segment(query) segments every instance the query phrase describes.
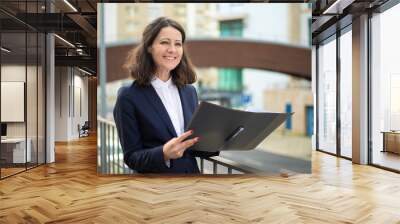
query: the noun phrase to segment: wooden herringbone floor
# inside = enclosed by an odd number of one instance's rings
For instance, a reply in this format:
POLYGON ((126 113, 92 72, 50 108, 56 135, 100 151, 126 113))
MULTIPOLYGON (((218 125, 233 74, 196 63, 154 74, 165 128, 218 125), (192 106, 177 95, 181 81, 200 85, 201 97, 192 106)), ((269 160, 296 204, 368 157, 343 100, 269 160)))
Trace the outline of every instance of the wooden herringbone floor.
POLYGON ((351 165, 351 162, 318 152, 313 152, 313 173, 309 175, 274 176, 178 177, 142 177, 124 176, 102 177, 96 175, 96 137, 91 137, 67 144, 56 144, 56 163, 40 167, 0 181, 0 223, 173 223, 329 223, 400 223, 400 175, 368 166, 351 165))

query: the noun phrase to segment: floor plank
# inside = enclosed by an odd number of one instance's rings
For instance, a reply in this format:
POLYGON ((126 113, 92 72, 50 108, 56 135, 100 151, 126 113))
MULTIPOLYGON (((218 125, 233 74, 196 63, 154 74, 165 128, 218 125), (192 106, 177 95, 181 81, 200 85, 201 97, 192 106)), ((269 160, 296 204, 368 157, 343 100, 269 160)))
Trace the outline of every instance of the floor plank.
POLYGON ((56 143, 56 163, 42 166, 0 181, 0 223, 212 223, 400 223, 400 175, 369 166, 354 165, 349 161, 318 152, 312 152, 312 174, 298 174, 286 176, 253 176, 249 175, 223 176, 162 177, 156 176, 98 176, 96 172, 96 138, 92 136, 68 143, 56 143))

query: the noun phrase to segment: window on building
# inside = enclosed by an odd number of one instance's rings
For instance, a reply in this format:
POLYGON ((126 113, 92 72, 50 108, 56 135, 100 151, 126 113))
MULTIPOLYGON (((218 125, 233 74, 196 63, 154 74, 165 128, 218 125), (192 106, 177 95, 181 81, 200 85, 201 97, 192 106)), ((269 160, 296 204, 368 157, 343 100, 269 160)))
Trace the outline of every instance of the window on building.
MULTIPOLYGON (((218 88, 220 91, 235 92, 239 92, 243 90, 243 74, 242 69, 224 68, 219 70, 218 88)), ((220 21, 220 37, 242 37, 243 33, 243 22, 240 18, 240 20, 236 20, 220 21)), ((230 106, 240 106, 240 100, 235 100, 235 97, 231 97, 232 101, 230 106)))

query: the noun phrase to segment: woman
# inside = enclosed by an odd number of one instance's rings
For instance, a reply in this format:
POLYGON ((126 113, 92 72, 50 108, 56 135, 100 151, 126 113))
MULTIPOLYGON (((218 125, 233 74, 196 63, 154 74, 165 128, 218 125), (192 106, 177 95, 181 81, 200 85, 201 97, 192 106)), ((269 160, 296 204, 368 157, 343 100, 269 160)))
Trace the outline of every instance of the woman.
POLYGON ((181 25, 170 19, 162 17, 155 20, 145 28, 142 38, 142 42, 134 50, 128 58, 127 63, 131 77, 135 80, 131 86, 120 88, 118 98, 114 110, 114 116, 120 140, 124 153, 124 161, 132 169, 142 173, 200 173, 194 156, 213 156, 219 154, 204 152, 192 151, 188 149, 199 141, 199 137, 188 139, 194 132, 191 130, 184 132, 184 128, 190 120, 192 115, 198 104, 196 89, 190 85, 196 81, 196 75, 193 67, 184 49, 185 33, 181 25))

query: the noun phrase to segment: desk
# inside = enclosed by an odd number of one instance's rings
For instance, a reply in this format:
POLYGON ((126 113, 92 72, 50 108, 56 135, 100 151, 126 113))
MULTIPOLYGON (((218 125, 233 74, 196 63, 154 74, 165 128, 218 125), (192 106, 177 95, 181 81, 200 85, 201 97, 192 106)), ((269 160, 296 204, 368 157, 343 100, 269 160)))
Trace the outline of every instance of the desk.
POLYGON ((29 137, 25 143, 25 138, 7 138, 5 139, 1 139, 1 156, 6 162, 7 163, 20 163, 31 162, 31 145, 32 143, 30 138, 29 137), (26 155, 25 152, 25 145, 27 141, 27 146, 26 155), (24 160, 27 158, 27 161, 24 160))
POLYGON ((400 154, 400 132, 398 131, 384 131, 380 133, 383 133, 383 152, 390 152, 398 154, 400 154))

